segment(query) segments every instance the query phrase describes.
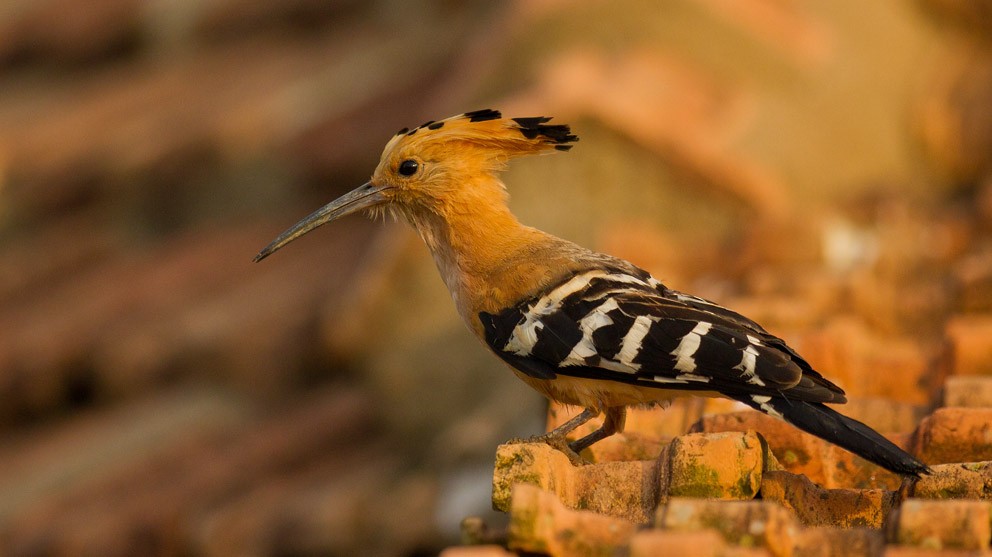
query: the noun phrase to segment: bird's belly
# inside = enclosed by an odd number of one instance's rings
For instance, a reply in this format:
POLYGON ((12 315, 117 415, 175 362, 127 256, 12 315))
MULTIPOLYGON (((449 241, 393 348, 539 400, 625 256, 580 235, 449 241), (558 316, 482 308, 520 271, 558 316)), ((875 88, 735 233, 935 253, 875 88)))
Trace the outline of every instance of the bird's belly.
POLYGON ((601 380, 560 375, 551 380, 539 379, 514 370, 518 377, 548 398, 565 404, 602 409, 620 406, 629 406, 654 403, 666 403, 677 397, 695 396, 717 397, 721 394, 711 391, 696 391, 647 387, 608 380, 601 380))

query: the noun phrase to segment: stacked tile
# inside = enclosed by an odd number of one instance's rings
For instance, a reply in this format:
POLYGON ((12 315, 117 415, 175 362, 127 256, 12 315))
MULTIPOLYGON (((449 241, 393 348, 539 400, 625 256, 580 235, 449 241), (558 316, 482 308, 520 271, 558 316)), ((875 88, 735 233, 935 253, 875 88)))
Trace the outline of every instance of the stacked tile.
MULTIPOLYGON (((574 466, 563 454, 543 444, 510 444, 499 447, 494 478, 494 507, 511 515, 506 544, 511 550, 559 555, 612 555, 621 550, 635 556, 691 550, 698 555, 915 555, 917 551, 988 551, 992 487, 992 456, 989 452, 992 402, 992 377, 954 376, 948 380, 944 393, 946 403, 969 405, 939 408, 923 420, 914 434, 894 437, 933 465, 933 474, 908 482, 820 441, 766 416, 750 411, 710 415, 697 422, 694 432, 662 442, 664 426, 644 424, 664 418, 655 410, 635 411, 633 423, 640 431, 619 435, 589 449, 590 465, 574 466), (655 458, 640 458, 654 450, 655 458)), ((552 422, 568 417, 561 408, 552 413, 552 422)))

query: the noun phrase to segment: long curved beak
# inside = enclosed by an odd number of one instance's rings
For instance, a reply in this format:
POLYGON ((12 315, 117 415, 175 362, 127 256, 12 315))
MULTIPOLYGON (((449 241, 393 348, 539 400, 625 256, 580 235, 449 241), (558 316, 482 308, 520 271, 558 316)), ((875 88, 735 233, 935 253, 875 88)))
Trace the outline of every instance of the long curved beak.
POLYGON ((309 215, 292 227, 281 234, 254 257, 253 261, 258 262, 267 257, 290 242, 327 223, 347 215, 376 205, 385 201, 381 188, 370 182, 368 182, 345 194, 309 215))

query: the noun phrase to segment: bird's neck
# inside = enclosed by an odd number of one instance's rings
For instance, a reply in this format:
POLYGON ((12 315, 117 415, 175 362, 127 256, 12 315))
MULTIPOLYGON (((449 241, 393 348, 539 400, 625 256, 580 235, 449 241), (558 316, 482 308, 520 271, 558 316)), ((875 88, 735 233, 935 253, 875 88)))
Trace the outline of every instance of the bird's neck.
POLYGON ((413 216, 409 219, 428 246, 462 317, 475 329, 479 311, 494 313, 511 306, 533 294, 535 290, 552 283, 569 272, 572 265, 568 257, 570 243, 520 223, 504 204, 491 203, 479 206, 454 208, 443 212, 426 212, 413 216))

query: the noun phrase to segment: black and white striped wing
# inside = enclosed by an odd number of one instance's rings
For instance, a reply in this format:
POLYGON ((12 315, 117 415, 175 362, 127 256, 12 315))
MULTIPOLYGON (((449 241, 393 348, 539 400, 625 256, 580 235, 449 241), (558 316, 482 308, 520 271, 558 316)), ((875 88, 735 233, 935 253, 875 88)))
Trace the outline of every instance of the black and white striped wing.
POLYGON ((480 313, 488 344, 504 361, 534 378, 552 380, 560 375, 626 383, 645 387, 717 392, 783 420, 901 474, 918 476, 929 472, 928 467, 864 424, 842 415, 823 403, 846 402, 843 391, 818 373, 785 343, 745 317, 705 300, 673 291, 637 269, 595 269, 578 273, 542 294, 497 314, 480 313))
POLYGON ((669 389, 715 391, 759 407, 769 396, 784 396, 812 402, 844 402, 843 391, 818 374, 782 341, 747 318, 705 300, 669 290, 646 274, 639 276, 616 270, 597 269, 576 274, 539 296, 497 314, 480 314, 488 344, 500 357, 524 373, 542 379, 552 379, 559 374, 669 389))

